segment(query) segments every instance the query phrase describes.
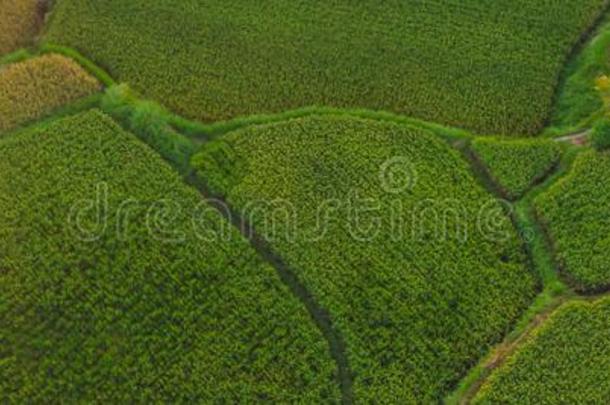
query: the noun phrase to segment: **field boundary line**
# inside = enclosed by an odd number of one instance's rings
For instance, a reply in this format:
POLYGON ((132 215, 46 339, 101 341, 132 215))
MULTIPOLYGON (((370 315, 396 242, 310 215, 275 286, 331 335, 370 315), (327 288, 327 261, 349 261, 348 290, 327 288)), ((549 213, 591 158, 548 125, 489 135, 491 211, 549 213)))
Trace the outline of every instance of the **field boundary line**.
POLYGON ((605 0, 600 8, 600 12, 587 29, 583 31, 564 59, 563 66, 556 79, 556 83, 553 89, 553 95, 551 99, 551 106, 548 115, 544 121, 543 127, 537 136, 543 135, 546 130, 551 127, 552 118, 558 104, 561 92, 570 76, 570 66, 582 53, 586 48, 595 38, 598 31, 603 25, 606 19, 610 14, 610 0, 605 0))
POLYGON ((5 132, 0 132, 0 139, 5 139, 14 135, 17 133, 34 128, 43 127, 56 120, 80 113, 92 109, 98 108, 104 93, 99 91, 88 96, 83 97, 77 100, 59 107, 48 113, 40 117, 29 120, 5 132))
POLYGON ((96 78, 106 87, 111 87, 117 83, 108 72, 88 58, 86 57, 76 50, 72 48, 48 43, 46 43, 41 45, 33 56, 37 56, 43 54, 53 53, 62 55, 73 60, 80 65, 89 73, 96 78))
MULTIPOLYGON (((531 224, 531 228, 540 235, 540 241, 544 246, 545 253, 548 258, 550 268, 541 274, 546 288, 563 284, 564 290, 575 289, 576 284, 572 282, 562 269, 561 263, 557 259, 557 251, 552 237, 544 220, 536 208, 535 204, 535 200, 565 178, 569 173, 577 156, 582 152, 582 148, 575 146, 570 146, 564 153, 556 171, 543 182, 529 191, 517 204, 521 214, 523 222, 527 221, 531 224)), ((577 291, 579 295, 587 295, 582 293, 577 291)))
POLYGON ((456 404, 463 405, 470 404, 484 385, 497 369, 503 366, 509 358, 516 354, 524 344, 527 344, 534 334, 540 329, 545 326, 546 322, 558 311, 562 309, 565 305, 576 302, 581 302, 594 303, 600 300, 610 297, 610 291, 603 293, 589 296, 585 296, 569 293, 557 297, 546 306, 532 318, 522 332, 518 335, 509 335, 506 340, 489 353, 476 368, 477 371, 476 378, 464 393, 459 397, 450 397, 445 400, 445 404, 456 404))
POLYGON ((226 200, 222 197, 212 193, 205 182, 193 173, 191 173, 185 177, 185 182, 195 188, 209 205, 215 209, 235 228, 241 233, 263 260, 275 269, 281 281, 287 286, 290 291, 304 306, 328 343, 331 355, 337 366, 337 382, 340 388, 343 404, 353 404, 353 376, 347 355, 346 345, 342 335, 334 326, 330 315, 327 310, 320 306, 295 273, 280 256, 273 252, 267 241, 257 233, 249 222, 230 207, 226 200))
MULTIPOLYGON (((507 335, 499 342, 491 346, 487 354, 482 357, 463 377, 457 384, 454 390, 444 398, 444 403, 454 405, 468 403, 469 398, 474 396, 490 372, 488 365, 489 358, 501 348, 514 340, 518 339, 540 312, 540 306, 548 306, 548 300, 539 298, 544 294, 544 287, 538 275, 537 262, 534 256, 534 251, 526 239, 513 206, 509 207, 503 206, 504 212, 510 221, 521 242, 521 248, 527 259, 527 263, 530 273, 537 277, 540 283, 538 287, 539 291, 536 297, 524 311, 520 318, 514 321, 512 332, 507 335)), ((493 197, 506 201, 510 201, 500 185, 496 182, 486 166, 472 149, 470 140, 462 140, 449 144, 460 153, 466 164, 470 167, 470 171, 475 179, 483 189, 493 197)))

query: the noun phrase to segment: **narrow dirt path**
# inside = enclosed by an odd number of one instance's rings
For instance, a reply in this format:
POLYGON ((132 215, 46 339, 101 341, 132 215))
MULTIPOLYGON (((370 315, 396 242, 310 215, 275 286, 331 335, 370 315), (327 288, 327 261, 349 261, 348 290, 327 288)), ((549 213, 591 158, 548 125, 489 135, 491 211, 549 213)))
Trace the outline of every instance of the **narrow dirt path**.
POLYGON ((555 138, 555 141, 560 142, 564 142, 579 146, 582 146, 586 144, 592 132, 591 128, 587 130, 583 131, 561 137, 555 138))
POLYGON ((523 343, 527 342, 530 337, 541 327, 550 316, 564 304, 570 300, 566 297, 560 297, 543 311, 535 315, 535 316, 520 335, 513 339, 508 339, 495 347, 491 354, 487 356, 479 366, 481 370, 479 377, 462 395, 458 402, 461 405, 465 405, 470 404, 485 383, 493 373, 497 369, 503 365, 514 353, 516 353, 523 343))

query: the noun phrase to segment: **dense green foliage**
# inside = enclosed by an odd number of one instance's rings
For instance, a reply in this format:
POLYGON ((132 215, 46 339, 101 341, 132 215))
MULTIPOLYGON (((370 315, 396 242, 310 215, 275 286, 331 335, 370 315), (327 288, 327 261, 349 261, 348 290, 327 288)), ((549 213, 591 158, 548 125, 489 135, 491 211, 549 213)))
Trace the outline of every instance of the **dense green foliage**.
POLYGON ((189 161, 194 149, 193 143, 188 139, 174 130, 169 124, 167 114, 156 103, 141 101, 131 94, 128 87, 124 85, 109 87, 101 101, 100 106, 102 110, 123 124, 129 130, 154 149, 165 159, 183 174, 189 173, 190 169, 189 161))
POLYGON ((500 369, 496 371, 482 388, 473 403, 480 404, 606 404, 610 395, 610 316, 610 298, 605 298, 594 303, 580 302, 572 302, 561 307, 500 369))
POLYGON ((563 132, 590 125, 591 121, 596 120, 604 111, 604 92, 608 92, 606 79, 599 81, 610 74, 610 22, 606 21, 593 36, 593 40, 585 46, 581 53, 570 62, 565 70, 566 77, 559 89, 558 95, 551 118, 550 125, 547 131, 563 132))
POLYGON ((478 138, 472 142, 472 149, 489 171, 491 176, 501 188, 504 194, 511 199, 516 199, 520 197, 537 182, 543 179, 558 162, 561 156, 561 147, 558 143, 551 140, 529 140, 505 141, 488 138, 478 138))
POLYGON ((232 132, 205 146, 192 162, 214 192, 227 196, 230 205, 247 217, 291 267, 319 303, 328 310, 337 327, 344 335, 354 378, 354 400, 364 402, 430 403, 439 400, 491 344, 502 338, 512 323, 531 301, 535 290, 534 278, 524 266, 525 259, 514 230, 500 207, 474 180, 466 163, 457 152, 429 132, 389 123, 329 116, 307 118, 232 132))
POLYGON ((591 150, 581 154, 577 157, 569 174, 535 200, 538 216, 547 228, 556 248, 556 255, 563 269, 578 290, 595 291, 607 288, 610 284, 610 232, 610 189, 606 186, 610 169, 610 155, 599 153, 591 150))
POLYGON ((45 55, 6 66, 0 69, 0 132, 12 129, 33 120, 38 119, 69 103, 74 102, 99 90, 101 85, 77 64, 71 60, 59 55, 50 54, 45 55))
POLYGON ((606 118, 597 122, 592 132, 591 137, 591 141, 593 146, 598 150, 602 151, 610 148, 610 119, 606 118))
POLYGON ((47 402, 89 403, 154 402, 231 403, 256 401, 321 403, 336 400, 339 395, 333 376, 336 368, 330 357, 328 345, 301 304, 280 281, 275 271, 261 260, 237 232, 203 202, 197 192, 185 186, 179 176, 149 148, 121 129, 101 112, 91 111, 12 135, 0 141, 0 339, 0 403, 47 402))
POLYGON ((111 0, 100 2, 85 0, 64 0, 57 3, 46 41, 76 48, 109 70, 114 76, 183 115, 205 121, 214 121, 258 113, 279 112, 311 105, 384 110, 487 133, 534 133, 542 128, 548 116, 559 75, 566 57, 583 32, 595 21, 602 8, 604 0, 576 0, 570 1, 522 0, 501 1, 463 0, 380 2, 372 0, 360 1, 271 0, 262 3, 239 0, 154 0, 111 0))

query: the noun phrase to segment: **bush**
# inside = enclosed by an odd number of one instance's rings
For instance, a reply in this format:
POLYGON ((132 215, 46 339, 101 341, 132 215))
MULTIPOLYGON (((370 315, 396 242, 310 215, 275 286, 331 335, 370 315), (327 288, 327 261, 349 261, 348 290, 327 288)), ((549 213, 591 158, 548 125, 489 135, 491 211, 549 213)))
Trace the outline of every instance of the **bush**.
POLYGON ((591 138, 592 145, 598 150, 601 151, 606 150, 610 148, 610 119, 606 118, 599 121, 595 126, 592 133, 591 138))
POLYGON ((155 150, 184 175, 190 170, 190 158, 194 150, 194 145, 189 139, 172 129, 168 122, 168 115, 160 106, 152 102, 139 100, 132 94, 126 85, 118 85, 108 89, 101 102, 101 108, 155 150))
POLYGON ((0 340, 0 402, 135 403, 240 403, 256 401, 273 402, 338 403, 339 392, 334 375, 336 369, 327 343, 300 301, 281 282, 275 270, 263 262, 248 242, 175 173, 158 155, 99 111, 91 111, 12 135, 0 141, 0 340))
POLYGON ((192 160, 199 174, 216 193, 226 196, 233 208, 244 215, 286 261, 322 307, 326 308, 345 338, 349 360, 354 374, 354 395, 356 403, 436 403, 491 345, 498 341, 535 295, 535 282, 525 264, 526 259, 515 231, 499 204, 479 186, 459 153, 429 132, 395 124, 348 117, 317 116, 268 125, 251 127, 227 134, 206 145, 192 160))

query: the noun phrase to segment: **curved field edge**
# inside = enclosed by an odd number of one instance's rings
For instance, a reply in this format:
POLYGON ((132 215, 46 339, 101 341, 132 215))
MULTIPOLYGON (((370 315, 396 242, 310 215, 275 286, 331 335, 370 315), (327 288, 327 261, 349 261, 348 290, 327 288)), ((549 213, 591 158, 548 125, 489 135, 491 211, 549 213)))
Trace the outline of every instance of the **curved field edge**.
POLYGON ((0 71, 0 132, 6 132, 51 115, 57 110, 69 104, 76 103, 83 103, 82 99, 90 98, 101 89, 101 84, 72 59, 54 53, 50 53, 19 61, 5 66, 0 71))
POLYGON ((512 140, 486 137, 478 137, 469 142, 472 150, 472 158, 477 159, 479 164, 484 166, 488 175, 495 184, 502 197, 512 201, 518 200, 533 187, 543 182, 548 176, 554 172, 561 158, 563 150, 563 143, 541 138, 512 140))
POLYGON ((571 403, 603 403, 610 393, 608 381, 610 370, 610 351, 607 345, 610 320, 610 295, 606 294, 589 298, 577 297, 563 303, 544 319, 544 322, 531 331, 520 346, 508 354, 503 364, 494 371, 473 399, 472 403, 521 403, 525 402, 546 403, 566 402, 571 403))
POLYGON ((352 382, 352 374, 345 352, 344 339, 334 326, 326 310, 319 305, 294 273, 255 231, 252 225, 235 211, 219 196, 212 194, 206 184, 193 173, 190 167, 190 158, 196 147, 187 137, 173 130, 166 115, 156 103, 139 100, 126 86, 112 86, 100 103, 100 108, 112 117, 125 128, 136 135, 153 149, 180 173, 184 176, 184 181, 199 191, 201 197, 241 234, 264 261, 274 268, 279 278, 302 304, 328 343, 330 351, 338 370, 337 383, 341 390, 341 401, 344 405, 353 403, 352 382))
POLYGON ((139 100, 130 93, 129 89, 123 86, 115 86, 108 89, 108 93, 99 101, 99 107, 128 131, 135 134, 143 142, 147 144, 180 173, 184 176, 184 181, 199 191, 204 200, 239 231, 263 260, 275 269, 280 279, 307 310, 316 325, 329 344, 330 352, 338 368, 337 383, 341 390, 341 403, 348 404, 353 402, 351 383, 352 375, 345 353, 343 338, 335 329, 325 309, 321 308, 304 286, 299 282, 290 268, 283 262, 282 258, 274 254, 261 237, 257 235, 251 225, 235 211, 228 212, 230 206, 218 196, 212 195, 205 184, 190 172, 189 160, 196 146, 182 135, 174 131, 166 120, 156 104, 139 100))
MULTIPOLYGON (((64 398, 80 399, 91 398, 134 398, 133 384, 141 386, 138 399, 201 399, 215 394, 229 401, 250 398, 284 401, 306 397, 314 400, 338 400, 338 388, 332 380, 335 368, 324 339, 304 309, 270 269, 235 231, 221 247, 189 230, 187 217, 180 211, 171 231, 185 232, 186 242, 169 249, 163 243, 170 243, 163 232, 151 236, 150 221, 140 228, 147 201, 157 201, 158 196, 198 208, 201 199, 153 151, 96 109, 20 132, 0 141, 4 157, 0 169, 8 175, 0 177, 0 187, 13 190, 0 201, 5 205, 2 230, 0 288, 6 293, 0 316, 0 337, 4 344, 0 362, 0 391, 4 400, 64 398), (108 223, 119 218, 122 199, 130 200, 130 220, 115 239, 113 229, 99 226, 98 218, 78 215, 78 227, 54 226, 53 221, 63 222, 73 196, 78 204, 94 190, 96 177, 106 185, 108 223), (27 212, 28 229, 14 225, 27 212), (135 258, 129 253, 137 245, 144 245, 135 258), (222 298, 227 299, 238 308, 225 308, 222 298), (201 378, 216 382, 201 387, 201 378), (12 196, 21 191, 24 195, 11 203, 12 196), (197 381, 191 385, 184 381, 189 375, 197 381), (199 356, 210 359, 201 363, 194 360, 199 356), (54 187, 36 187, 39 182, 54 187), (54 252, 38 256, 37 251, 54 252), (46 170, 50 160, 54 170, 46 170), (123 370, 119 364, 132 364, 123 370), (63 254, 68 245, 71 254, 63 254), (70 176, 77 169, 80 176, 70 176), (50 212, 52 220, 44 220, 50 212)), ((223 218, 206 209, 198 219, 213 232, 223 229, 223 218)))
POLYGON ((108 89, 118 87, 122 88, 121 92, 129 93, 129 98, 155 106, 159 116, 170 125, 198 143, 205 142, 227 133, 250 126, 264 125, 281 122, 296 118, 302 118, 316 115, 345 116, 357 117, 419 127, 430 131, 446 139, 455 139, 466 138, 474 136, 466 130, 380 110, 333 108, 335 107, 315 106, 305 107, 273 114, 256 114, 208 124, 203 123, 185 118, 170 111, 161 104, 155 101, 147 99, 137 92, 130 88, 129 83, 118 83, 109 73, 82 54, 73 48, 50 43, 45 43, 35 48, 20 50, 8 55, 4 59, 0 59, 0 66, 30 59, 43 54, 52 53, 62 55, 75 61, 90 74, 98 80, 108 89))
MULTIPOLYGON (((531 263, 541 281, 543 289, 502 343, 492 349, 481 360, 463 379, 452 393, 445 398, 444 402, 448 404, 465 404, 469 403, 487 379, 497 367, 501 366, 506 359, 507 355, 518 349, 519 345, 559 306, 575 296, 566 283, 562 279, 552 243, 546 232, 539 223, 534 209, 533 202, 538 196, 544 193, 568 174, 575 159, 582 150, 576 147, 569 147, 564 153, 558 168, 544 182, 530 190, 518 201, 511 207, 511 216, 526 246, 531 263)), ((483 178, 481 181, 497 191, 499 187, 493 184, 491 177, 486 173, 486 169, 473 160, 473 171, 483 178)))
MULTIPOLYGON (((212 123, 203 123, 183 117, 170 111, 161 104, 143 97, 133 90, 128 90, 136 97, 151 104, 156 104, 164 119, 183 134, 198 142, 205 142, 223 134, 253 125, 265 125, 313 115, 344 115, 391 122, 419 127, 428 130, 447 139, 455 139, 481 137, 465 129, 454 127, 386 111, 361 108, 352 109, 321 106, 309 106, 272 114, 255 114, 212 123)), ((88 72, 95 77, 108 88, 118 85, 117 81, 101 67, 75 49, 69 47, 51 43, 45 43, 33 48, 19 50, 0 59, 0 65, 13 63, 31 58, 41 54, 50 53, 57 53, 72 59, 78 63, 88 72)), ((568 132, 575 132, 575 129, 555 131, 551 127, 547 127, 542 135, 549 136, 561 136, 568 132)), ((514 137, 515 140, 524 139, 529 139, 529 137, 514 137)), ((121 83, 120 86, 129 86, 129 83, 121 83)), ((492 137, 496 134, 488 134, 492 137)))
POLYGON ((346 404, 354 404, 353 391, 353 376, 346 353, 344 338, 334 325, 332 320, 327 310, 320 306, 304 284, 300 282, 294 270, 289 267, 281 257, 277 255, 265 240, 255 230, 252 224, 250 223, 236 211, 232 209, 226 200, 221 196, 212 193, 206 183, 194 173, 190 173, 184 180, 198 190, 204 199, 211 205, 248 240, 253 249, 271 266, 275 269, 280 279, 308 311, 312 319, 325 338, 328 343, 331 355, 337 366, 338 371, 336 378, 341 391, 341 403, 346 404))
POLYGON ((599 80, 610 74, 609 50, 610 46, 610 2, 608 2, 603 13, 599 17, 597 23, 583 36, 583 40, 578 44, 572 57, 568 59, 556 90, 553 109, 546 127, 542 132, 545 136, 561 137, 566 135, 582 133, 593 126, 595 122, 603 116, 604 102, 602 91, 608 89, 601 89, 599 80))
POLYGON ((610 155, 606 152, 600 152, 590 149, 578 156, 570 173, 546 192, 535 199, 535 206, 540 222, 545 228, 554 247, 562 275, 575 290, 585 295, 604 293, 610 289, 610 273, 607 267, 607 253, 609 240, 607 236, 607 211, 610 201, 607 193, 600 185, 604 183, 610 162, 610 155))

